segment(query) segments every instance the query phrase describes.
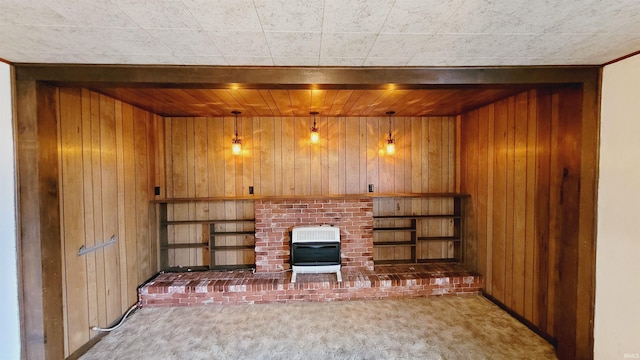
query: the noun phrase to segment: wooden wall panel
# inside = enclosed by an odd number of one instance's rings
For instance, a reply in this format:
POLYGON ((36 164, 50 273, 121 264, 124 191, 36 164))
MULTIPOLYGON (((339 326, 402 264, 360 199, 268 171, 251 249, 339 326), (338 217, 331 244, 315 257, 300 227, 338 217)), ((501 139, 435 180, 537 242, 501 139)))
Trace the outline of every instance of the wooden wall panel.
POLYGON ((473 241, 477 244, 477 269, 485 278, 485 292, 534 326, 549 338, 566 338, 565 344, 576 338, 576 318, 565 319, 566 313, 575 314, 576 302, 574 280, 577 276, 577 231, 580 181, 581 113, 581 89, 576 88, 530 90, 461 115, 461 191, 471 193, 470 227, 474 233, 473 241))
POLYGON ((153 122, 162 120, 149 113, 103 95, 77 88, 60 88, 56 99, 58 110, 60 171, 59 176, 61 198, 60 204, 64 278, 64 316, 65 356, 70 355, 96 335, 90 328, 94 326, 106 327, 119 318, 137 300, 136 287, 157 272, 156 231, 155 214, 149 205, 155 183, 154 144, 156 126, 153 122), (78 257, 80 246, 90 247, 109 240, 114 234, 117 243, 78 257))
MULTIPOLYGON (((170 197, 219 197, 248 196, 248 186, 254 186, 254 195, 333 195, 366 193, 368 184, 373 184, 376 193, 411 192, 446 192, 455 190, 455 117, 393 118, 392 131, 398 147, 395 155, 384 153, 389 124, 388 117, 323 117, 317 120, 321 138, 319 144, 310 144, 309 136, 312 119, 308 117, 241 117, 238 121, 239 135, 242 140, 242 155, 231 155, 230 147, 233 130, 233 117, 181 118, 165 118, 155 137, 167 140, 163 162, 158 168, 167 169, 161 182, 167 187, 160 192, 170 197)), ((438 212, 450 210, 452 203, 438 199, 425 200, 405 200, 374 205, 391 215, 395 214, 427 211, 438 212)), ((244 202, 226 202, 222 208, 212 202, 200 204, 192 210, 199 217, 235 219, 251 217, 253 209, 244 202)), ((188 226, 170 226, 168 235, 170 243, 205 241, 201 227, 190 231, 188 226)), ((170 250, 169 266, 198 266, 206 263, 203 253, 189 254, 187 250, 170 250)), ((186 204, 168 204, 168 220, 186 219, 190 211, 186 204)), ((434 242, 428 245, 428 257, 442 258, 451 252, 451 244, 434 242)), ((438 220, 429 223, 422 233, 440 233, 440 229, 452 226, 449 222, 438 220)), ((226 245, 235 245, 236 238, 224 239, 226 245)), ((231 231, 235 225, 227 225, 226 230, 231 231)))

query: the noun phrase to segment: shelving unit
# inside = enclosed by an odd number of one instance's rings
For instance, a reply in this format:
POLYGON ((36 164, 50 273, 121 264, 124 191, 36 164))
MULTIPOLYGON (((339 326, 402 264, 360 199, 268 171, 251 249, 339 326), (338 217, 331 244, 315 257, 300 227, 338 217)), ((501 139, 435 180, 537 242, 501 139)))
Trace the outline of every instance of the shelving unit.
MULTIPOLYGON (((464 258, 463 236, 464 232, 463 200, 467 197, 461 194, 413 194, 413 198, 423 202, 438 200, 436 213, 430 213, 428 204, 426 210, 421 209, 426 206, 420 202, 420 211, 415 210, 415 206, 410 209, 403 208, 396 204, 397 209, 392 209, 395 213, 400 212, 401 214, 388 215, 382 210, 374 211, 374 252, 379 255, 374 257, 375 264, 395 264, 443 262, 462 262, 464 258)), ((406 201, 407 196, 393 198, 394 201, 406 201)))
POLYGON ((164 271, 172 271, 222 269, 251 268, 256 266, 254 261, 230 264, 215 260, 229 255, 231 256, 238 253, 249 252, 249 256, 240 256, 244 259, 254 259, 255 241, 255 230, 226 230, 227 225, 251 224, 255 224, 254 219, 220 219, 198 220, 167 220, 167 205, 172 202, 158 202, 159 212, 159 230, 160 268, 164 271), (169 228, 186 225, 201 225, 201 230, 207 241, 203 242, 169 242, 169 228), (191 264, 176 266, 172 266, 169 261, 170 251, 180 249, 204 249, 203 264, 195 265, 191 264), (225 240, 229 238, 235 238, 231 245, 225 240), (244 238, 243 244, 238 244, 238 238, 244 238))
MULTIPOLYGON (((468 195, 455 193, 396 193, 392 194, 358 194, 315 196, 241 197, 157 199, 153 201, 158 206, 159 222, 159 232, 160 268, 165 271, 250 268, 255 267, 255 222, 253 218, 253 201, 268 199, 281 200, 294 199, 307 200, 333 198, 373 198, 374 202, 373 250, 375 264, 401 264, 443 262, 455 262, 460 263, 464 261, 464 202, 468 195), (226 214, 218 212, 218 219, 196 220, 169 220, 167 208, 172 204, 194 204, 207 202, 212 203, 224 202, 252 204, 246 207, 249 211, 226 214), (198 249, 197 264, 181 264, 170 257, 181 251, 198 249), (170 230, 189 225, 201 225, 196 231, 198 241, 194 241, 193 230, 188 241, 182 241, 176 230, 170 237, 170 230)), ((180 218, 189 217, 183 213, 180 218)))

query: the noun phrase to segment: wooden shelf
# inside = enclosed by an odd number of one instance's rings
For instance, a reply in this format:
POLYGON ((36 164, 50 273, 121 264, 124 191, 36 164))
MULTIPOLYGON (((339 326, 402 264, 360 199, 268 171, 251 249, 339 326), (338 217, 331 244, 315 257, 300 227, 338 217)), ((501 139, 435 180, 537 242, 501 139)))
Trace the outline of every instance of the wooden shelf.
POLYGON ((228 236, 247 235, 255 235, 255 231, 251 230, 253 231, 242 231, 222 232, 213 232, 209 234, 212 236, 228 236))
MULTIPOLYGON (((351 200, 360 199, 382 199, 379 204, 388 204, 387 199, 428 199, 426 201, 440 201, 437 199, 451 199, 453 203, 451 213, 443 214, 438 206, 435 214, 425 213, 400 215, 393 214, 394 210, 386 212, 393 215, 374 215, 372 220, 381 226, 373 228, 373 232, 382 240, 388 240, 389 233, 404 234, 402 239, 411 238, 407 241, 374 241, 373 248, 384 249, 394 248, 405 249, 392 255, 381 261, 375 260, 376 264, 388 264, 434 262, 461 262, 464 257, 463 251, 464 247, 464 216, 462 202, 470 195, 459 193, 364 193, 360 194, 299 195, 283 196, 262 196, 258 195, 234 197, 180 198, 158 198, 150 201, 158 205, 160 217, 160 261, 162 269, 168 268, 169 251, 175 249, 198 248, 208 248, 210 252, 208 269, 245 268, 255 266, 254 264, 243 264, 225 265, 224 263, 216 264, 222 254, 224 259, 224 252, 255 249, 255 245, 233 245, 215 246, 216 237, 227 237, 249 235, 255 235, 255 230, 215 231, 217 225, 255 223, 255 219, 225 219, 167 220, 167 209, 169 204, 228 201, 233 202, 268 200, 278 201, 283 200, 316 200, 339 199, 351 200), (209 241, 205 243, 190 243, 168 244, 168 227, 180 225, 196 225, 209 226, 205 233, 209 235, 209 241), (427 242, 453 242, 453 257, 442 259, 424 259, 419 257, 428 255, 417 250, 423 251, 425 247, 418 247, 421 243, 426 246, 427 242), (442 234, 432 233, 420 233, 428 228, 429 222, 442 220, 444 225, 442 234), (401 255, 402 259, 394 258, 401 255)), ((449 256, 452 252, 443 251, 438 255, 449 256)), ((405 212, 412 213, 408 207, 405 212)))
POLYGON ((362 194, 337 194, 317 195, 263 196, 257 195, 233 197, 203 197, 181 198, 158 198, 150 200, 152 203, 167 204, 177 203, 200 202, 227 201, 245 201, 268 200, 312 200, 335 199, 352 199, 375 198, 457 198, 468 197, 468 194, 456 193, 364 193, 362 194))
POLYGON ((182 266, 178 267, 166 267, 161 270, 164 272, 177 272, 202 271, 209 270, 209 266, 182 266))
POLYGON ((373 231, 384 232, 392 231, 397 232, 416 232, 416 228, 412 227, 386 227, 384 228, 373 228, 373 231))
MULTIPOLYGON (((450 198, 453 202, 450 213, 442 214, 438 205, 436 214, 427 213, 413 214, 373 215, 374 221, 390 221, 392 225, 394 221, 404 221, 401 225, 395 226, 387 224, 383 227, 374 227, 373 231, 380 234, 394 232, 399 233, 409 233, 411 238, 409 241, 374 241, 374 248, 383 249, 395 248, 399 249, 410 248, 410 259, 408 250, 394 251, 383 253, 381 249, 378 254, 386 254, 375 260, 375 264, 386 264, 434 262, 461 262, 463 258, 463 250, 464 218, 462 200, 468 196, 464 194, 440 194, 409 194, 389 197, 400 198, 414 197, 419 198, 450 198), (437 255, 445 258, 429 259, 420 257, 434 256, 430 248, 428 252, 424 252, 425 246, 419 247, 420 244, 425 245, 432 242, 453 242, 453 255, 450 259, 451 253, 447 250, 441 250, 437 255), (435 220, 447 221, 447 225, 443 227, 434 227, 443 230, 439 233, 434 233, 431 227, 422 225, 428 225, 435 220), (421 233, 426 229, 430 229, 430 233, 421 233), (398 259, 394 257, 402 255, 403 259, 398 259)), ((391 210, 396 211, 401 208, 391 210)))
POLYGON ((413 220, 430 218, 431 219, 453 219, 460 218, 460 215, 444 214, 437 215, 420 215, 394 216, 396 215, 390 216, 373 216, 374 220, 413 220))
POLYGON ((388 242, 374 242, 374 246, 377 247, 399 246, 410 246, 415 247, 416 245, 417 244, 410 241, 401 241, 403 242, 397 241, 390 241, 388 242))
POLYGON ((422 237, 418 237, 417 240, 420 241, 452 241, 456 242, 461 241, 460 237, 452 236, 424 236, 422 237))
MULTIPOLYGON (((189 271, 186 269, 221 269, 248 268, 255 267, 255 264, 236 264, 216 263, 221 257, 216 255, 223 254, 222 258, 225 259, 225 251, 230 255, 234 251, 255 249, 255 245, 226 245, 216 246, 216 238, 239 236, 251 235, 255 236, 255 230, 246 230, 242 229, 235 231, 216 231, 217 225, 234 224, 248 224, 255 223, 255 219, 239 218, 241 219, 205 219, 171 220, 167 219, 168 211, 168 204, 173 203, 199 201, 200 200, 186 199, 166 199, 162 201, 152 201, 158 204, 159 220, 159 231, 160 267, 162 271, 189 271), (202 227, 202 234, 206 234, 209 238, 207 242, 173 243, 169 244, 169 233, 168 229, 173 226, 179 226, 182 225, 198 225, 202 227), (200 266, 169 266, 169 254, 171 250, 184 249, 201 249, 206 248, 203 258, 210 263, 200 266)), ((219 198, 212 198, 202 201, 212 201, 219 198)), ((225 198, 225 200, 238 200, 236 199, 231 199, 225 198)), ((235 259, 235 254, 231 257, 235 259)))
POLYGON ((173 244, 169 244, 162 246, 161 247, 162 250, 167 249, 172 249, 193 248, 199 248, 208 247, 210 243, 175 243, 173 244))
POLYGON ((256 245, 235 245, 233 246, 215 246, 211 247, 211 250, 218 251, 238 250, 247 250, 254 249, 256 245))
POLYGON ((165 221, 160 224, 163 225, 178 225, 199 224, 218 224, 235 223, 250 222, 254 222, 254 219, 213 219, 209 220, 179 220, 165 221))

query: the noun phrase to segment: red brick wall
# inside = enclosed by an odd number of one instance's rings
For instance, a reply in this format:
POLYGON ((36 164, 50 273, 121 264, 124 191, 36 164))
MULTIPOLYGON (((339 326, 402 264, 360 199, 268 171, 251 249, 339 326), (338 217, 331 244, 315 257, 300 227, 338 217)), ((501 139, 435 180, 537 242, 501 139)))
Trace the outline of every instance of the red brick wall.
POLYGON ((370 198, 356 199, 289 200, 255 200, 255 250, 256 272, 275 272, 289 269, 290 248, 289 244, 291 232, 294 226, 303 226, 328 224, 340 227, 341 243, 341 260, 343 268, 353 268, 362 267, 372 271, 373 265, 373 202, 370 198))

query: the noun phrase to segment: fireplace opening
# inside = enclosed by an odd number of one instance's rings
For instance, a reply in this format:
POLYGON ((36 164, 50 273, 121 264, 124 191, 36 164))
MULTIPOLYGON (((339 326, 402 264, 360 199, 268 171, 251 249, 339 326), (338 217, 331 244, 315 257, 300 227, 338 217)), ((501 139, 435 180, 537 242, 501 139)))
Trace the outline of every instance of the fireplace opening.
POLYGON ((292 270, 292 275, 291 282, 294 283, 298 273, 336 273, 337 279, 340 283, 342 280, 340 268, 341 264, 340 257, 340 232, 339 228, 327 225, 320 226, 302 226, 294 227, 291 234, 290 259, 292 270))

